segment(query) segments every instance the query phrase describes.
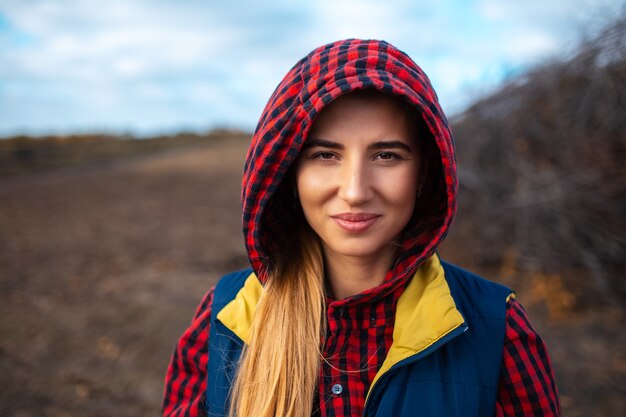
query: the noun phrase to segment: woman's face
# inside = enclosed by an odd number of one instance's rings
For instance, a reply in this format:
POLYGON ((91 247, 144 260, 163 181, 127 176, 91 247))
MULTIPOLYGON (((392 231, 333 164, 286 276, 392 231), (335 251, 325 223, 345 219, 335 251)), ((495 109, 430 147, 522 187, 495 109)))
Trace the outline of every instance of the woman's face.
POLYGON ((392 242, 408 222, 413 212, 417 193, 420 157, 405 110, 399 102, 390 97, 348 94, 338 98, 323 110, 312 127, 298 161, 296 173, 297 190, 306 220, 321 239, 326 255, 373 258, 380 256, 393 256, 395 249, 392 242))

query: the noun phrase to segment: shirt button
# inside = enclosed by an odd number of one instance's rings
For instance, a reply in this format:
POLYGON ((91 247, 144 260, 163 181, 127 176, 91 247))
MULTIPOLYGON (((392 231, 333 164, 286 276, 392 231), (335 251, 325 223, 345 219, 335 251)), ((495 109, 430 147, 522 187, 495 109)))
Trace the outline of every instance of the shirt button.
POLYGON ((342 385, 340 384, 336 384, 332 386, 332 390, 333 394, 338 395, 342 393, 343 389, 342 385))

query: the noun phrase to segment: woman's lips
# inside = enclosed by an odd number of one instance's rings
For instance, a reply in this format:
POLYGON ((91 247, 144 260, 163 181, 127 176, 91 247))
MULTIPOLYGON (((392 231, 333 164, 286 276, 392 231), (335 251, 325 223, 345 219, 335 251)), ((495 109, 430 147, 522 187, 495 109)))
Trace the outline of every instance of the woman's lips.
POLYGON ((381 216, 377 214, 367 213, 343 213, 331 216, 338 226, 339 226, 346 231, 352 233, 356 233, 363 232, 370 228, 381 216))

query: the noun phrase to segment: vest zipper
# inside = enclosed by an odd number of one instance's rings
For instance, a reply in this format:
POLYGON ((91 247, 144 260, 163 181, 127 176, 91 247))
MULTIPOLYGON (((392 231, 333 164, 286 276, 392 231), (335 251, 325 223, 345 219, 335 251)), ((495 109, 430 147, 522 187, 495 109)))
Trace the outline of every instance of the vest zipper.
POLYGON ((469 329, 466 323, 463 323, 453 330, 433 345, 395 364, 377 380, 374 386, 372 386, 364 404, 363 417, 367 417, 368 413, 368 405, 375 392, 380 385, 380 383, 384 378, 388 378, 390 374, 395 373, 398 369, 411 364, 429 355, 469 329))

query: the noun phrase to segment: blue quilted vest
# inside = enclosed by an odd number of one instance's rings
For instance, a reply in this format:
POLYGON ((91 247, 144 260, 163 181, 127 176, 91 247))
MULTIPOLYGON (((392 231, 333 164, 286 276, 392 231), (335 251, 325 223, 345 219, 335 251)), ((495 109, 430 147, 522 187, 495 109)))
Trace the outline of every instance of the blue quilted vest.
MULTIPOLYGON (((426 278, 422 287, 409 285, 398 302, 394 332, 394 342, 382 367, 371 386, 366 400, 364 417, 397 417, 412 416, 435 417, 455 416, 460 417, 482 417, 494 415, 501 366, 505 326, 506 300, 511 294, 510 289, 486 280, 460 268, 438 260, 436 254, 431 260, 432 275, 439 272, 439 281, 426 278), (405 318, 417 321, 404 334, 396 336, 397 322, 405 318), (402 298, 409 291, 424 299, 433 295, 437 303, 420 303, 419 297, 403 303, 402 298), (421 323, 434 322, 435 331, 421 334, 421 323), (401 348, 394 348, 398 338, 401 348)), ((230 384, 233 379, 246 335, 246 328, 230 322, 227 327, 217 315, 226 307, 236 310, 235 319, 241 314, 251 321, 251 310, 241 307, 256 297, 241 297, 242 293, 254 287, 257 293, 262 290, 253 272, 249 269, 224 276, 215 288, 210 326, 208 376, 206 395, 207 416, 227 416, 230 384)))

